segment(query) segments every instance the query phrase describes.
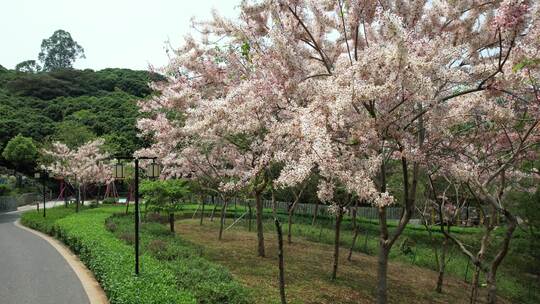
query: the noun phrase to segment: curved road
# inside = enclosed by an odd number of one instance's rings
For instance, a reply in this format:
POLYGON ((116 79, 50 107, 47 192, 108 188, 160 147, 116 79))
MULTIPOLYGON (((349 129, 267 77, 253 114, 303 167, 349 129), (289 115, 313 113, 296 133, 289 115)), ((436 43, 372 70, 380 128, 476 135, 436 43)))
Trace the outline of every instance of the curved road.
POLYGON ((89 304, 89 300, 78 277, 64 259, 49 243, 38 236, 15 226, 14 223, 20 216, 16 213, 0 214, 0 303, 19 304, 89 304))

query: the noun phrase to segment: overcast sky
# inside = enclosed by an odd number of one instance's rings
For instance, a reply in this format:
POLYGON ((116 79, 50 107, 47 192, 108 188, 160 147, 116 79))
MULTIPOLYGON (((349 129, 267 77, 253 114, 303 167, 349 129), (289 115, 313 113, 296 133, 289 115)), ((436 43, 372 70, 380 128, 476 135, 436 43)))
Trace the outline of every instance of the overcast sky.
POLYGON ((73 38, 85 49, 86 59, 79 59, 75 64, 75 68, 89 68, 97 70, 109 67, 118 67, 136 69, 147 69, 149 64, 159 67, 168 62, 164 49, 165 41, 169 40, 175 48, 183 41, 182 37, 191 31, 190 20, 193 16, 199 19, 209 19, 213 7, 225 16, 233 17, 241 0, 68 0, 0 0, 0 65, 13 69, 17 63, 31 59, 37 59, 42 39, 50 37, 55 30, 62 29, 70 32, 73 38))

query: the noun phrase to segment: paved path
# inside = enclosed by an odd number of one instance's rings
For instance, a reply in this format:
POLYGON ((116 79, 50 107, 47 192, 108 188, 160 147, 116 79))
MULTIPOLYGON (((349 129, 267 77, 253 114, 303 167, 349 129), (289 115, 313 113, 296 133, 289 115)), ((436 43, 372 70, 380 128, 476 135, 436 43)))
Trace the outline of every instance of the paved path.
POLYGON ((5 213, 0 215, 0 303, 19 304, 89 304, 88 298, 79 279, 64 259, 49 243, 32 233, 16 227, 14 223, 19 217, 19 213, 5 213))

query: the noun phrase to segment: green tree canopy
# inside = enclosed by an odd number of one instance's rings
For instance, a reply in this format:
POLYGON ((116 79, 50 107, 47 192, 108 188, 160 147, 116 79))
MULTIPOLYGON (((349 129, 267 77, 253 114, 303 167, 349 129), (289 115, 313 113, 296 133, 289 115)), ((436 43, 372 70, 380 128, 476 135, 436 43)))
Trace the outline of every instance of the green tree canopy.
POLYGON ((50 71, 66 68, 71 68, 76 59, 81 58, 85 58, 84 53, 84 49, 74 40, 69 32, 59 29, 53 33, 53 35, 47 39, 42 40, 41 51, 38 58, 43 63, 43 70, 50 71))
POLYGON ((34 60, 27 60, 20 63, 15 66, 15 70, 19 72, 32 73, 36 73, 40 71, 41 71, 41 66, 34 60))
POLYGON ((52 137, 54 141, 59 141, 65 144, 71 148, 77 147, 95 138, 96 136, 88 127, 75 121, 67 120, 62 122, 57 125, 56 130, 52 137))
POLYGON ((31 138, 25 137, 19 134, 10 140, 7 144, 2 153, 3 158, 12 164, 13 167, 20 171, 31 171, 35 165, 38 155, 38 150, 31 138))
POLYGON ((178 208, 180 200, 186 197, 190 192, 187 181, 180 179, 172 179, 168 180, 155 180, 157 181, 146 180, 141 183, 140 190, 140 194, 144 196, 146 204, 152 205, 155 209, 162 210, 169 212, 173 212, 178 208))

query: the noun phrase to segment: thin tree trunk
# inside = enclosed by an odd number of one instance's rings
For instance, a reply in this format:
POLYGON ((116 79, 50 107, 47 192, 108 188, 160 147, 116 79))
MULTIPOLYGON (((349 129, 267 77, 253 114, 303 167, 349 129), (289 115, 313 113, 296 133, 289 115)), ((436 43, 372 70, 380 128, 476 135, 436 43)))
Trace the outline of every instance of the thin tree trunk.
POLYGON ((343 215, 343 211, 341 207, 339 207, 338 213, 336 216, 335 234, 334 247, 333 263, 332 280, 335 280, 337 276, 339 257, 340 234, 341 224, 343 215))
POLYGON ((261 193, 259 192, 255 192, 256 206, 256 216, 258 247, 258 256, 261 257, 265 257, 264 237, 263 232, 263 207, 261 193))
POLYGON ((68 207, 68 203, 67 190, 68 184, 64 182, 64 188, 63 192, 64 191, 63 195, 65 206, 66 209, 68 207))
POLYGON ((125 214, 127 215, 129 211, 129 203, 131 196, 131 189, 132 189, 131 185, 128 185, 128 192, 130 193, 128 197, 129 197, 126 201, 126 205, 125 214))
POLYGON ((287 238, 288 244, 291 244, 292 242, 292 218, 294 211, 294 206, 291 206, 288 213, 288 231, 287 238))
POLYGON ((389 249, 385 246, 381 244, 379 247, 378 262, 378 272, 377 299, 378 304, 387 304, 387 279, 388 259, 389 249))
POLYGON ((352 210, 352 219, 353 229, 354 233, 351 246, 349 252, 347 259, 350 262, 352 259, 352 255, 355 245, 358 235, 358 228, 356 219, 357 213, 357 206, 356 204, 352 210))
POLYGON ((82 193, 82 198, 81 205, 84 206, 86 198, 86 186, 87 185, 83 184, 82 189, 83 190, 82 193))
POLYGON ((217 209, 217 205, 215 203, 215 197, 212 195, 211 197, 212 205, 214 205, 214 207, 211 213, 210 220, 212 223, 214 219, 215 212, 217 209))
POLYGON ((285 287, 284 266, 283 243, 282 227, 278 219, 276 218, 275 217, 275 222, 278 239, 278 248, 279 270, 279 285, 281 302, 282 304, 286 304, 285 287))
POLYGON ((173 233, 175 232, 175 226, 174 228, 175 221, 175 217, 174 213, 169 213, 169 220, 170 228, 170 232, 173 233))
POLYGON ((319 202, 320 201, 316 200, 315 208, 312 221, 312 226, 314 226, 317 218, 318 216, 319 202))
POLYGON ((76 213, 80 212, 79 211, 80 197, 81 199, 80 189, 80 185, 77 185, 77 191, 76 208, 76 213))
POLYGON ((479 277, 480 273, 480 268, 477 266, 476 265, 472 280, 471 285, 472 286, 470 298, 470 304, 474 304, 477 302, 478 294, 479 277))
POLYGON ((249 213, 248 216, 249 214, 248 223, 248 231, 251 232, 252 228, 252 209, 250 201, 248 200, 247 204, 248 204, 249 213))
POLYGON ((99 185, 97 186, 98 190, 98 191, 96 199, 96 203, 99 204, 99 200, 101 195, 101 185, 99 185))
POLYGON ((220 217, 220 226, 218 239, 221 240, 222 240, 222 236, 225 222, 225 215, 228 202, 226 199, 223 199, 223 204, 220 217))
POLYGON ((273 217, 275 218, 277 217, 276 204, 275 193, 273 188, 272 186, 271 193, 272 205, 272 209, 273 217))
POLYGON ((350 250, 348 256, 347 260, 350 262, 351 260, 352 262, 352 255, 357 239, 359 233, 359 229, 357 228, 355 228, 352 242, 350 250))
POLYGON ((203 223, 204 213, 205 203, 204 198, 205 197, 201 196, 201 200, 202 208, 200 219, 200 225, 204 224, 203 223))
POLYGON ((438 293, 442 293, 442 289, 444 280, 445 269, 446 263, 446 256, 448 245, 448 239, 445 235, 445 237, 442 244, 440 260, 439 261, 439 270, 437 282, 436 290, 438 293))

